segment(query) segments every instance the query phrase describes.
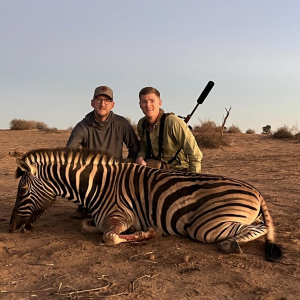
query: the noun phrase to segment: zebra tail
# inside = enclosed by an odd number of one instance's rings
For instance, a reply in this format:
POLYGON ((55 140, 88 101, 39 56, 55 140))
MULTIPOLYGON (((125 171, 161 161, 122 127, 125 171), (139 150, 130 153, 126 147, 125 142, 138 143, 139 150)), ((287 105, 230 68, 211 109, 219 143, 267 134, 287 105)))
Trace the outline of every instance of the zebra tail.
POLYGON ((261 209, 266 227, 267 227, 267 233, 265 236, 265 249, 266 257, 267 261, 273 262, 278 259, 282 256, 282 250, 280 246, 276 244, 275 243, 275 233, 273 221, 271 217, 268 209, 266 205, 265 201, 263 197, 261 197, 261 209))

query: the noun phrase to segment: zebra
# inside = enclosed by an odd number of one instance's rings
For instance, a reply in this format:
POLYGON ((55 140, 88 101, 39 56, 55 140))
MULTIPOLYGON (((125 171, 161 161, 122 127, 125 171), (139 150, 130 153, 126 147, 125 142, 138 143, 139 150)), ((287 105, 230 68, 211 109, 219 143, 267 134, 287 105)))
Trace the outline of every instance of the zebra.
POLYGON ((9 228, 9 232, 31 230, 34 222, 54 203, 57 196, 62 197, 86 207, 92 216, 92 220, 83 221, 82 230, 87 232, 96 231, 102 232, 102 243, 109 245, 116 245, 124 242, 141 241, 154 238, 160 235, 172 235, 187 236, 195 240, 205 243, 217 243, 219 251, 226 253, 238 253, 242 252, 239 244, 254 240, 265 234, 265 251, 267 261, 274 261, 282 256, 281 247, 275 243, 274 225, 264 199, 258 190, 249 184, 240 180, 217 175, 188 173, 157 169, 131 163, 122 163, 108 153, 82 149, 74 149, 56 148, 54 149, 39 149, 30 151, 21 158, 17 158, 18 167, 16 171, 16 177, 20 178, 15 205, 11 217, 9 228), (265 223, 259 222, 261 215, 265 223))

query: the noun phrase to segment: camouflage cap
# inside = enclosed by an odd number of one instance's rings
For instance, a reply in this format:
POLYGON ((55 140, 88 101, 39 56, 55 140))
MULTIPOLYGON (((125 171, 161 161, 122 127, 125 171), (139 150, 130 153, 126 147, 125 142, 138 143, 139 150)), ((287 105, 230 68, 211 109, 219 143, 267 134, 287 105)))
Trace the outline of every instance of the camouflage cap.
POLYGON ((105 86, 100 86, 96 88, 94 94, 94 98, 98 96, 99 95, 107 95, 112 101, 113 99, 113 92, 109 87, 105 86))

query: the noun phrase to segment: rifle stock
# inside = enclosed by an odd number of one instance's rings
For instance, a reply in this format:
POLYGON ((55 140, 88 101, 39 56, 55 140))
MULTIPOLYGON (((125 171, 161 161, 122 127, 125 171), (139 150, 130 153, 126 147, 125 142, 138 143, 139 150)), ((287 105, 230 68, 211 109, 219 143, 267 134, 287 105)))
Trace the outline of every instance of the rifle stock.
POLYGON ((186 118, 184 120, 185 123, 188 123, 191 117, 191 114, 188 114, 186 118))

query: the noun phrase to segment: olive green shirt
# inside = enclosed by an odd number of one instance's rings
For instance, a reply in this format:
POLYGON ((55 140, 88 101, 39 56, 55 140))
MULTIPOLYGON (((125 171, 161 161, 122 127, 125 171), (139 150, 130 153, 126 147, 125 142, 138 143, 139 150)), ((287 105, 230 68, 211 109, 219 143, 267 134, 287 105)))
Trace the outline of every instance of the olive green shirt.
MULTIPOLYGON (((171 163, 171 169, 180 170, 187 169, 191 172, 197 173, 201 173, 201 162, 203 155, 198 146, 194 136, 185 122, 180 118, 174 115, 168 115, 165 120, 163 134, 163 141, 162 145, 163 153, 161 156, 161 161, 168 163, 175 155, 178 149, 182 148, 178 155, 176 160, 171 163)), ((164 112, 161 108, 160 110, 158 119, 155 125, 151 128, 146 119, 146 117, 144 117, 139 120, 137 128, 139 137, 140 149, 138 156, 143 158, 145 160, 148 148, 146 130, 149 130, 153 158, 157 158, 159 153, 159 146, 158 142, 159 138, 160 118, 164 112)))

